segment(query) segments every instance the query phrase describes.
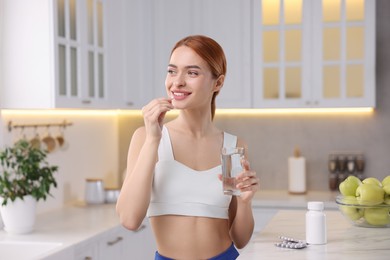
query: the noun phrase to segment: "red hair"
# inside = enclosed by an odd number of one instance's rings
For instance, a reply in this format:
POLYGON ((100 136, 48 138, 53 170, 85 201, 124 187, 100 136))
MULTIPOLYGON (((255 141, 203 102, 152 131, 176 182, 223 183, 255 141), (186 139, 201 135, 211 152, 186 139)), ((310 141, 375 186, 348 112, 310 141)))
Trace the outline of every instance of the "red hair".
MULTIPOLYGON (((214 40, 206 36, 200 35, 192 35, 184 38, 177 42, 171 51, 171 55, 177 47, 185 46, 190 48, 194 51, 204 60, 205 60, 209 67, 213 76, 215 79, 222 75, 226 76, 227 65, 226 58, 223 50, 221 46, 214 40)), ((214 118, 216 106, 215 103, 215 99, 219 92, 220 91, 216 91, 213 95, 211 105, 211 111, 212 119, 214 118)))

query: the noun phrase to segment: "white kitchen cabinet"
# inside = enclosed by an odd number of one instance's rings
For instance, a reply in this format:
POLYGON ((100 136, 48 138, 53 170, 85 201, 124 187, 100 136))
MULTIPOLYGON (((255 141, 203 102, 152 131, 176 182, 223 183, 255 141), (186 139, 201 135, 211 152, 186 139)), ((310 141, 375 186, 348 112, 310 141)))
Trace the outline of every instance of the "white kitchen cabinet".
POLYGON ((267 208, 257 207, 253 207, 252 210, 254 218, 255 224, 253 235, 255 235, 263 229, 277 212, 279 210, 276 208, 267 208))
POLYGON ((109 259, 114 260, 137 259, 153 259, 156 250, 156 246, 153 235, 147 220, 142 225, 138 231, 130 231, 121 226, 118 226, 80 243, 75 246, 75 259, 86 260, 104 260, 109 259))
POLYGON ((124 48, 122 56, 123 74, 121 89, 120 108, 135 109, 140 109, 152 99, 154 95, 154 73, 153 66, 154 62, 153 51, 153 23, 154 19, 152 11, 153 7, 151 0, 133 0, 131 1, 123 1, 122 11, 125 15, 124 22, 122 28, 122 33, 124 48))
POLYGON ((93 238, 83 242, 75 246, 74 254, 75 252, 74 259, 77 260, 95 260, 99 259, 99 249, 98 245, 99 245, 96 238, 93 238))
POLYGON ((296 1, 286 0, 255 0, 253 11, 254 21, 253 25, 254 101, 254 107, 375 107, 375 0, 300 0, 296 1))
POLYGON ((33 1, 25 0, 3 0, 2 50, 4 71, 3 75, 0 104, 5 108, 27 109, 32 108, 108 108, 119 94, 115 95, 122 74, 120 69, 116 70, 110 65, 119 63, 121 55, 117 53, 123 49, 118 48, 116 41, 120 40, 121 34, 116 34, 108 27, 115 27, 111 22, 117 22, 111 8, 119 1, 89 0, 37 0, 33 1), (115 50, 110 57, 110 48, 115 50))
POLYGON ((252 0, 218 0, 206 1, 195 1, 198 5, 196 9, 198 13, 194 15, 195 19, 194 28, 194 34, 203 34, 211 37, 220 43, 225 52, 227 63, 227 76, 223 87, 220 93, 217 97, 216 102, 218 108, 248 108, 252 107, 251 57, 251 16, 252 0))
POLYGON ((122 236, 125 238, 123 252, 123 259, 154 259, 155 252, 157 248, 153 234, 150 226, 148 220, 145 220, 141 226, 138 231, 130 231, 122 228, 122 236))
POLYGON ((54 68, 53 66, 53 34, 52 30, 53 26, 52 15, 53 15, 52 2, 43 0, 36 1, 20 0, 2 0, 2 47, 1 52, 4 72, 3 70, 2 76, 0 102, 3 108, 20 108, 45 107, 52 106, 55 91, 53 83, 54 68))
POLYGON ((126 259, 124 252, 125 242, 126 244, 128 243, 122 234, 121 230, 119 227, 112 230, 103 236, 102 237, 99 242, 98 246, 99 250, 99 259, 108 259, 115 260, 126 259))
POLYGON ((145 103, 137 106, 142 106, 153 98, 167 96, 165 85, 166 71, 171 50, 176 42, 186 36, 193 34, 204 34, 213 38, 221 44, 227 57, 228 67, 226 80, 221 93, 217 98, 217 107, 222 108, 247 108, 251 107, 251 72, 250 33, 251 21, 250 16, 251 0, 237 1, 233 0, 195 1, 169 0, 164 1, 152 0, 137 1, 139 6, 134 1, 128 4, 128 11, 132 8, 139 11, 138 14, 130 15, 129 19, 142 20, 138 25, 130 21, 127 31, 127 45, 132 46, 127 52, 128 67, 131 71, 135 70, 138 74, 133 78, 127 78, 127 84, 134 96, 133 100, 138 99, 145 103), (133 85, 137 86, 138 90, 133 89, 133 85), (136 30, 131 31, 135 26, 136 30))
POLYGON ((81 1, 69 0, 55 0, 53 8, 54 59, 55 69, 54 85, 56 90, 55 97, 56 102, 54 107, 90 107, 95 108, 104 107, 108 107, 106 69, 107 63, 107 43, 105 35, 107 31, 106 24, 106 3, 102 0, 85 0, 81 1))
POLYGON ((146 219, 137 231, 132 231, 128 230, 121 226, 119 226, 106 234, 100 239, 99 249, 100 251, 99 255, 99 259, 124 259, 153 259, 155 252, 157 249, 153 234, 148 221, 146 219))

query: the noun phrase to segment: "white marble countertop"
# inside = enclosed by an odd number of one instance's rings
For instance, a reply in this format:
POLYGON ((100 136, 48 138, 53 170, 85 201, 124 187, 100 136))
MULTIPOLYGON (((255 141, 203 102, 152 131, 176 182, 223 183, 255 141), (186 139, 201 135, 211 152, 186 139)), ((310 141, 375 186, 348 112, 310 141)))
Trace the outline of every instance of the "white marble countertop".
MULTIPOLYGON (((38 242, 43 243, 57 243, 60 245, 38 257, 40 259, 47 255, 64 250, 79 243, 87 240, 118 226, 119 220, 115 210, 115 204, 107 204, 88 206, 81 204, 62 207, 60 210, 55 210, 37 215, 34 229, 31 233, 18 235, 14 234, 9 234, 3 230, 0 230, 0 244, 9 242, 24 243, 38 242)), ((26 258, 18 252, 18 258, 12 257, 12 251, 9 256, 0 255, 0 259, 33 259, 31 258, 26 258)))
POLYGON ((259 190, 256 194, 252 204, 255 207, 267 208, 290 209, 307 209, 307 201, 320 201, 324 202, 325 209, 337 209, 337 205, 335 201, 336 196, 340 193, 333 191, 309 191, 305 194, 291 194, 284 190, 259 190))
MULTIPOLYGON (((87 206, 82 203, 75 203, 77 204, 67 205, 60 209, 47 212, 37 215, 35 227, 32 233, 21 235, 12 235, 7 233, 3 230, 0 230, 0 246, 2 242, 29 242, 33 241, 49 243, 57 243, 61 245, 47 253, 51 253, 67 249, 77 244, 104 232, 106 232, 119 225, 119 220, 115 210, 115 204, 106 204, 91 206, 87 206)), ((287 191, 271 190, 262 190, 257 193, 253 202, 253 207, 280 209, 305 209, 308 200, 317 200, 324 201, 326 208, 333 209, 337 207, 333 200, 337 194, 325 191, 310 191, 304 195, 290 195, 287 191)))
POLYGON ((351 259, 355 260, 364 259, 371 259, 380 260, 389 259, 390 253, 390 228, 364 228, 354 226, 344 218, 339 211, 325 211, 327 219, 327 244, 323 245, 310 245, 303 249, 289 249, 276 247, 274 244, 279 241, 279 235, 305 240, 305 216, 306 210, 281 210, 276 214, 266 226, 250 243, 242 252, 238 259, 243 260, 266 259, 287 259, 292 260, 297 259, 302 260, 307 259, 311 260, 334 259, 351 259))

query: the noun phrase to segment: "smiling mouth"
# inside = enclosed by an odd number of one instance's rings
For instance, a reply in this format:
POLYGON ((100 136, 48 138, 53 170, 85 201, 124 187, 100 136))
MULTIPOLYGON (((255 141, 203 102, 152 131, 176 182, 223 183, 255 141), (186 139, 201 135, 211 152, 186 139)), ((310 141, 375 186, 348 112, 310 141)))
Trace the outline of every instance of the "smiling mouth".
POLYGON ((172 93, 172 97, 175 98, 180 98, 178 99, 183 98, 188 96, 192 93, 175 92, 170 92, 172 93))

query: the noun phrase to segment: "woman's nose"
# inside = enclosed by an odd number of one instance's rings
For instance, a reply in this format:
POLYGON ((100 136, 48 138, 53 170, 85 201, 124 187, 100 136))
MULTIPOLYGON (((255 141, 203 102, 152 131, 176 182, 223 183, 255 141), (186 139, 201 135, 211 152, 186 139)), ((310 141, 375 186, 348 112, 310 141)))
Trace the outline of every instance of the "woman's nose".
POLYGON ((180 74, 179 74, 174 78, 173 85, 175 87, 181 87, 185 85, 185 82, 184 77, 180 74))

